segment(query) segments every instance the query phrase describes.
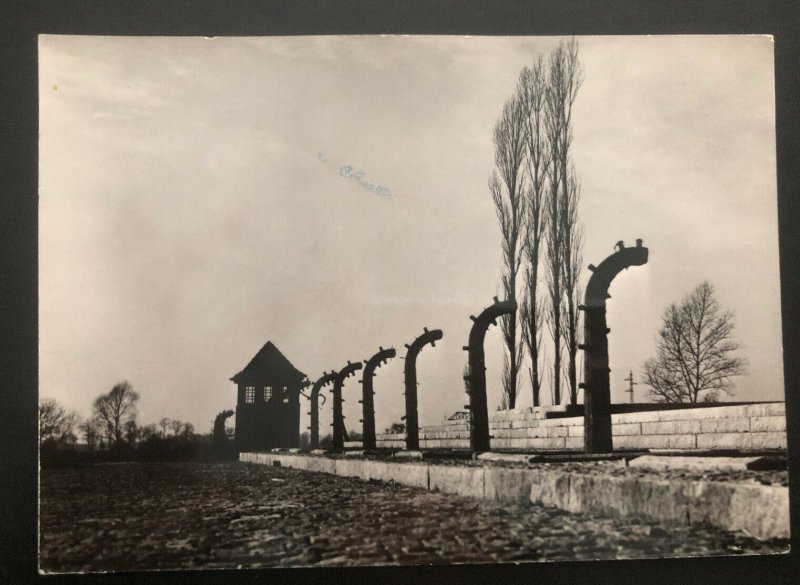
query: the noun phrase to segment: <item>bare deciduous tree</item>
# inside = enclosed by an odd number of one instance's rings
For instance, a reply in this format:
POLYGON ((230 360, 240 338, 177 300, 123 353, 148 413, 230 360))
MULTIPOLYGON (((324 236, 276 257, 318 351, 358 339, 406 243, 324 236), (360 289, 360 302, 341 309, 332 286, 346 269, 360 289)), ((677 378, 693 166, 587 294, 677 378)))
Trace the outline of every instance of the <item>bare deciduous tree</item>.
POLYGON ((162 431, 162 438, 166 438, 166 430, 170 423, 170 419, 169 419, 165 417, 160 420, 158 424, 161 427, 162 431))
POLYGON ((578 308, 581 291, 579 283, 580 270, 582 266, 583 230, 578 217, 578 206, 580 198, 580 186, 573 167, 570 167, 559 213, 562 224, 560 230, 563 248, 561 270, 561 281, 565 301, 562 306, 562 328, 567 356, 566 378, 569 385, 569 398, 571 404, 577 404, 578 398, 577 365, 579 320, 580 316, 578 308))
POLYGON ((683 403, 695 403, 701 401, 717 401, 720 393, 733 394, 733 377, 746 373, 746 361, 731 354, 740 347, 732 338, 734 325, 732 312, 721 310, 714 296, 713 285, 704 281, 678 305, 673 303, 665 310, 657 341, 657 356, 644 363, 644 381, 650 388, 650 395, 658 402, 683 403))
POLYGON ((133 418, 124 423, 125 438, 131 447, 135 447, 140 437, 141 433, 141 429, 133 418))
POLYGON ((40 446, 47 441, 60 443, 69 441, 73 441, 75 437, 74 433, 75 427, 80 422, 80 417, 76 411, 67 412, 61 404, 54 399, 48 398, 44 398, 39 401, 38 411, 39 433, 40 446))
POLYGON ((172 431, 173 431, 173 435, 177 437, 179 434, 183 426, 183 422, 177 419, 170 421, 169 426, 172 431))
MULTIPOLYGON (((525 110, 519 96, 515 96, 505 104, 501 117, 494 128, 493 136, 496 169, 490 177, 489 186, 501 230, 503 263, 502 288, 506 299, 517 300, 517 277, 522 260, 524 208, 523 192, 524 188, 523 166, 525 151, 525 110)), ((510 409, 515 407, 518 386, 518 373, 522 356, 522 346, 518 341, 516 313, 501 317, 501 328, 505 345, 503 376, 503 401, 510 409)))
POLYGON ((94 418, 90 418, 80 424, 79 428, 82 433, 87 445, 87 449, 91 452, 97 447, 101 439, 101 424, 94 418))
POLYGON ((105 428, 109 440, 119 444, 123 438, 123 425, 127 420, 135 418, 136 412, 136 407, 139 397, 129 382, 124 381, 115 385, 109 393, 99 396, 95 401, 93 407, 95 415, 105 428))
POLYGON ((568 196, 569 189, 570 147, 572 139, 572 108, 583 78, 582 68, 578 59, 578 46, 575 39, 561 42, 550 54, 547 90, 545 100, 545 125, 549 148, 548 174, 549 188, 548 198, 547 279, 549 302, 547 319, 554 345, 552 400, 556 404, 561 403, 562 328, 566 302, 563 287, 562 266, 566 260, 564 224, 562 209, 568 196))
POLYGON ((140 428, 140 440, 143 442, 151 439, 158 436, 157 428, 155 424, 149 424, 140 428))
POLYGON ((517 92, 525 112, 525 170, 527 178, 524 191, 524 239, 523 252, 525 263, 523 298, 520 310, 522 338, 530 360, 529 374, 531 385, 533 406, 540 406, 541 375, 542 369, 540 362, 542 328, 545 307, 538 291, 540 261, 547 218, 545 213, 547 169, 550 154, 545 128, 545 103, 547 82, 543 58, 541 54, 531 67, 526 67, 521 71, 517 92))

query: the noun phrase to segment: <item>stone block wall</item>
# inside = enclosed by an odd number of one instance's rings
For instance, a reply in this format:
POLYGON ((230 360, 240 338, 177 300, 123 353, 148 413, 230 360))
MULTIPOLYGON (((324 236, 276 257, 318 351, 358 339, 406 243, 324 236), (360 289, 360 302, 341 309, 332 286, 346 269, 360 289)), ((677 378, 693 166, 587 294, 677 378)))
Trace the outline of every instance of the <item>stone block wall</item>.
MULTIPOLYGON (((631 412, 612 415, 613 446, 618 450, 659 449, 732 449, 745 450, 786 449, 785 403, 754 403, 701 408, 631 412)), ((491 448, 496 449, 554 450, 572 450, 579 451, 583 449, 583 417, 545 418, 548 411, 558 410, 551 407, 496 411, 490 417, 491 448)), ((446 448, 469 449, 469 425, 465 420, 424 427, 420 433, 420 449, 446 448)), ((378 447, 404 449, 406 437, 402 434, 379 434, 377 438, 378 447)))

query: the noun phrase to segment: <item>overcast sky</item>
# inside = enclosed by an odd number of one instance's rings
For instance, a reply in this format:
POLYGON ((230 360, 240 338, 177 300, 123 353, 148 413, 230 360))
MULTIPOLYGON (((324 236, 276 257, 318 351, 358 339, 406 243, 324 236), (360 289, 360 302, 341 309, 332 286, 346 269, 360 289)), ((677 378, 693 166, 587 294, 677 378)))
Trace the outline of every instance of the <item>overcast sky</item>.
MULTIPOLYGON (((125 378, 141 393, 140 423, 176 417, 207 433, 217 412, 235 406, 236 388, 230 380, 269 339, 312 381, 327 370, 370 357, 380 345, 397 347, 399 356, 424 327, 443 329, 444 339, 418 358, 420 422, 431 425, 466 404, 461 376, 471 320, 498 292, 501 240, 486 181, 493 167, 492 128, 523 67, 558 44, 555 37, 406 37, 152 38, 41 36, 40 41, 40 393, 88 415, 94 398, 125 378)), ((627 401, 625 377, 653 354, 662 310, 706 279, 714 284, 722 307, 735 311, 736 334, 751 373, 737 380, 736 400, 783 400, 777 232, 772 39, 764 36, 578 37, 585 78, 574 109, 574 163, 582 184, 581 218, 585 229, 584 265, 601 263, 618 240, 642 238, 651 251, 648 265, 622 273, 612 284, 608 309, 612 402, 627 401)), ((375 382, 377 427, 381 430, 404 415, 402 359, 379 369, 375 382)), ((499 404, 502 344, 496 327, 486 338, 490 409, 499 404)), ((360 430, 357 375, 345 384, 347 429, 360 430)), ((521 385, 519 406, 531 405, 530 387, 521 385)), ((320 415, 324 433, 331 419, 329 401, 320 415)), ((639 385, 635 398, 645 400, 646 387, 639 385)))

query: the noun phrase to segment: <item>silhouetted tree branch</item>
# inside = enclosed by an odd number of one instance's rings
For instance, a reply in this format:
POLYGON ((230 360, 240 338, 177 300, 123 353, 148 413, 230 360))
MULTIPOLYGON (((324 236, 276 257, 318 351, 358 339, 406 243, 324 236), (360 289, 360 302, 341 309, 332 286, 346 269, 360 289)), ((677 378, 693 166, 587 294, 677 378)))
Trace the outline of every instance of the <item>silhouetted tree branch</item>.
POLYGON ((165 417, 159 421, 158 426, 160 426, 162 430, 162 438, 166 438, 166 430, 170 423, 170 419, 169 419, 165 417))
POLYGON ((731 378, 746 373, 746 360, 730 355, 740 347, 732 338, 734 327, 733 312, 721 310, 714 296, 713 285, 704 281, 678 305, 673 303, 665 310, 657 342, 657 356, 644 363, 644 381, 650 388, 650 394, 657 402, 694 403, 701 401, 717 401, 721 392, 732 396, 734 385, 731 378))
POLYGON ((135 418, 136 412, 136 405, 139 399, 139 395, 133 389, 129 382, 124 381, 115 385, 109 393, 99 396, 94 403, 94 413, 104 426, 109 440, 119 444, 123 438, 123 425, 127 420, 135 418))
POLYGON ((128 443, 131 447, 135 447, 139 439, 142 431, 134 419, 130 419, 124 424, 125 438, 128 443))
POLYGON ((173 436, 178 436, 183 426, 183 422, 177 419, 175 419, 170 421, 169 426, 173 432, 173 436))
POLYGON ((62 443, 67 442, 73 442, 76 438, 74 431, 76 426, 80 421, 80 417, 76 411, 67 412, 61 404, 54 399, 48 398, 44 398, 39 401, 38 411, 39 431, 39 438, 40 446, 46 442, 62 443))
POLYGON ((87 445, 87 449, 91 452, 97 447, 101 439, 101 426, 96 418, 90 418, 80 424, 79 428, 83 435, 85 441, 87 445))

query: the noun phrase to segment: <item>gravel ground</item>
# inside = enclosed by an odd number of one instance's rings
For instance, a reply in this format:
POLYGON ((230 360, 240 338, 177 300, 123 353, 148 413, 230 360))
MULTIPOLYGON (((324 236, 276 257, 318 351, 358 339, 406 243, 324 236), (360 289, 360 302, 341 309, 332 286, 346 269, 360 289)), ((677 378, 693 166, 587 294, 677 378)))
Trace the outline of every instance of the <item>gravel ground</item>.
POLYGON ((418 489, 275 467, 238 464, 148 464, 126 463, 99 465, 78 469, 43 469, 41 475, 40 520, 40 568, 46 572, 63 572, 165 569, 468 563, 607 559, 787 552, 786 541, 759 542, 739 534, 698 527, 671 527, 635 520, 610 520, 534 506, 511 505, 428 492, 418 489))

